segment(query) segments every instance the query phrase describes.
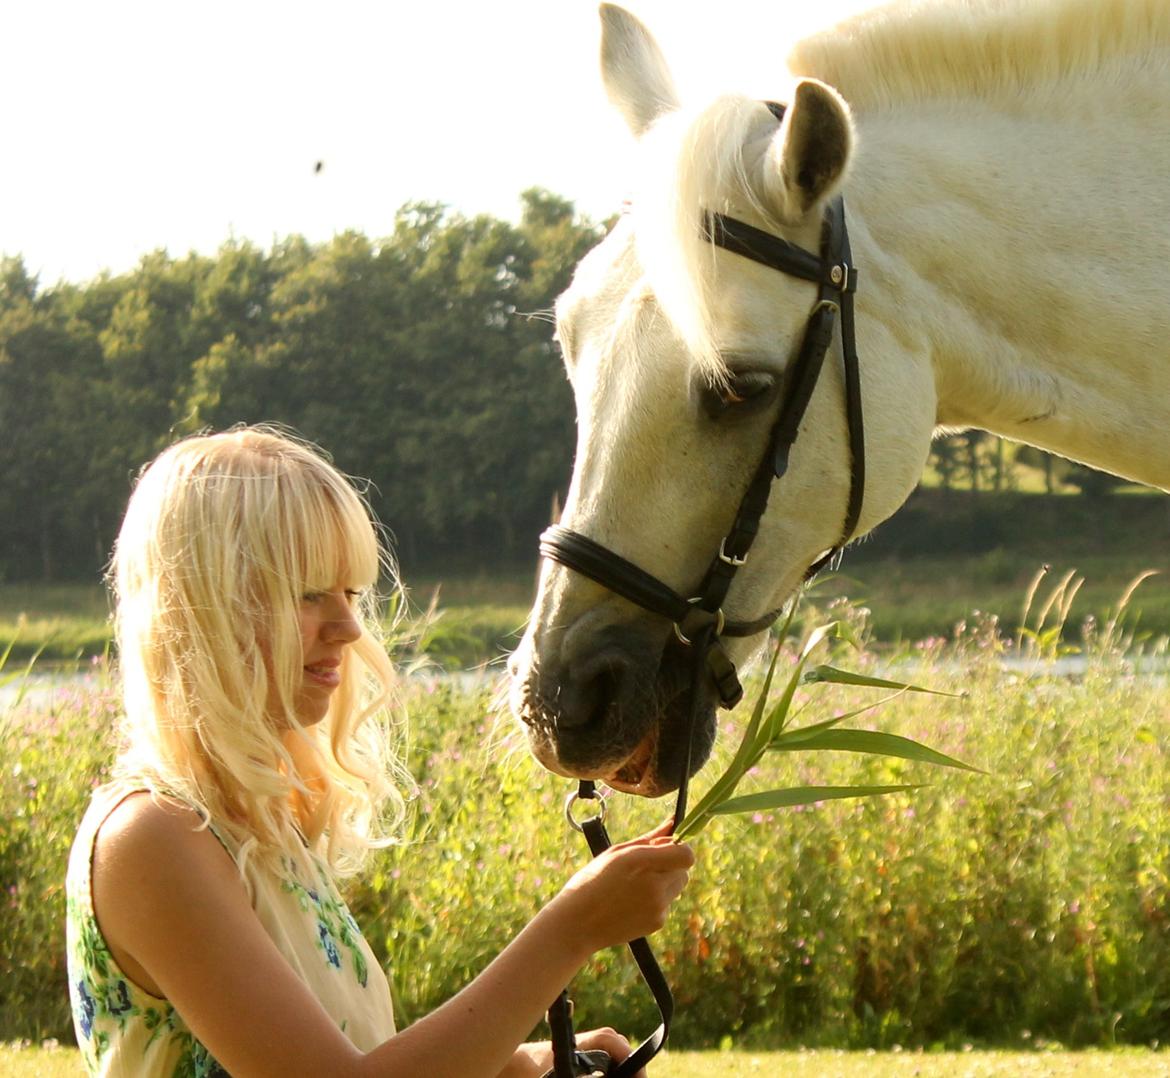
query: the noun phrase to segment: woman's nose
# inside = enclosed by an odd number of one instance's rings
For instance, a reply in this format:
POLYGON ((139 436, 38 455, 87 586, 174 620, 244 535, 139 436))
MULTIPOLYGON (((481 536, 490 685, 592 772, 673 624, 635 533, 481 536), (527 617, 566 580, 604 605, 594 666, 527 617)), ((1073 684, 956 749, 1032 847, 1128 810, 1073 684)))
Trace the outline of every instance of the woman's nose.
POLYGON ((333 606, 328 612, 329 616, 322 627, 322 634, 328 642, 352 643, 359 639, 362 632, 361 626, 347 596, 340 596, 334 600, 333 606))

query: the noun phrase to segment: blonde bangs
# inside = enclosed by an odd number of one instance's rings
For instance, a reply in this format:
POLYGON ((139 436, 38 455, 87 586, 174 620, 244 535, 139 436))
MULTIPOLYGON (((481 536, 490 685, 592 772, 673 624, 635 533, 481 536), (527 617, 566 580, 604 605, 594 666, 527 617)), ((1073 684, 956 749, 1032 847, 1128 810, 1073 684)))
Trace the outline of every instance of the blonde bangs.
POLYGON ((250 427, 185 440, 169 448, 145 471, 134 492, 116 547, 113 571, 128 746, 117 763, 119 775, 190 802, 239 839, 240 857, 303 859, 306 845, 340 871, 355 870, 370 847, 390 842, 405 810, 398 784, 410 782, 392 744, 398 706, 394 671, 385 649, 376 593, 380 572, 397 588, 392 561, 383 551, 370 512, 355 488, 314 448, 270 427, 250 427), (295 718, 294 699, 303 672, 298 613, 303 594, 335 587, 362 590, 356 611, 363 634, 342 658, 341 681, 323 722, 305 730, 295 718))

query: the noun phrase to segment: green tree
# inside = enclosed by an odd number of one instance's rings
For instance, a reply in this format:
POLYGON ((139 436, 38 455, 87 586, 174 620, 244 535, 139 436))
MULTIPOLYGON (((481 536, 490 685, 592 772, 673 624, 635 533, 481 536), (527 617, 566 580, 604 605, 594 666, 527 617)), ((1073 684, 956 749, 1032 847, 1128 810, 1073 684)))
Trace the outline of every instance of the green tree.
POLYGON ((72 570, 79 561, 93 568, 104 562, 104 493, 95 481, 89 434, 96 415, 90 390, 101 359, 95 336, 84 323, 70 317, 56 292, 39 293, 36 281, 25 274, 20 260, 6 259, 0 269, 0 429, 3 433, 2 483, 0 494, 0 576, 37 576, 48 581, 72 570))
POLYGON ((294 236, 265 252, 247 243, 227 242, 214 257, 147 255, 131 273, 43 291, 19 258, 0 261, 0 420, 10 461, 0 482, 1 573, 89 573, 104 561, 136 470, 162 446, 191 430, 264 420, 286 424, 330 449, 343 469, 372 479, 371 499, 398 536, 404 555, 413 564, 457 557, 483 559, 529 551, 554 494, 567 480, 573 441, 573 406, 549 327, 551 303, 602 231, 556 194, 525 191, 520 223, 452 214, 442 206, 420 203, 401 209, 391 235, 377 242, 351 232, 318 246, 294 236))

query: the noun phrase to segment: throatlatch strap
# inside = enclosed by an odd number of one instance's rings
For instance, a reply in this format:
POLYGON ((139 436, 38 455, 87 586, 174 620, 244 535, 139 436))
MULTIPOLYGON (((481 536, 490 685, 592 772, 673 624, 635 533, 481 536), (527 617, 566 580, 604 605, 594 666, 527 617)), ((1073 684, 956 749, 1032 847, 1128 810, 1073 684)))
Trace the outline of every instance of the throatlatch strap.
MULTIPOLYGON (((851 478, 850 497, 843 532, 843 541, 847 542, 856 530, 863 505, 865 486, 865 460, 863 406, 860 377, 860 365, 856 344, 853 295, 846 292, 841 298, 841 339, 846 401, 846 411, 851 453, 851 478)), ((844 203, 838 200, 830 211, 840 219, 839 228, 842 261, 852 267, 851 249, 844 223, 844 203)), ((852 276, 856 278, 856 270, 851 269, 852 276)))

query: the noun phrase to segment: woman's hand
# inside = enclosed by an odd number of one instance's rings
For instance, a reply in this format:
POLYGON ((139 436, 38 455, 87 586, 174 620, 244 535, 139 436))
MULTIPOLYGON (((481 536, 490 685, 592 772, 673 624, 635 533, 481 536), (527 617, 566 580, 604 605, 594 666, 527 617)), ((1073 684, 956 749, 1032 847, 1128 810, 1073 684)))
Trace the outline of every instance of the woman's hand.
POLYGON ((694 857, 690 846, 673 841, 670 835, 671 822, 667 821, 646 835, 611 847, 579 871, 549 905, 549 912, 556 910, 565 923, 565 931, 580 942, 587 954, 655 933, 665 923, 670 906, 685 886, 694 857))
MULTIPOLYGON (((519 1047, 509 1064, 497 1078, 541 1078, 553 1065, 551 1046, 548 1041, 523 1044, 519 1047)), ((605 1027, 576 1034, 577 1048, 582 1051, 605 1050, 614 1061, 624 1060, 631 1052, 630 1044, 626 1038, 610 1027, 605 1027)), ((644 1068, 635 1074, 634 1078, 647 1078, 644 1068)))

